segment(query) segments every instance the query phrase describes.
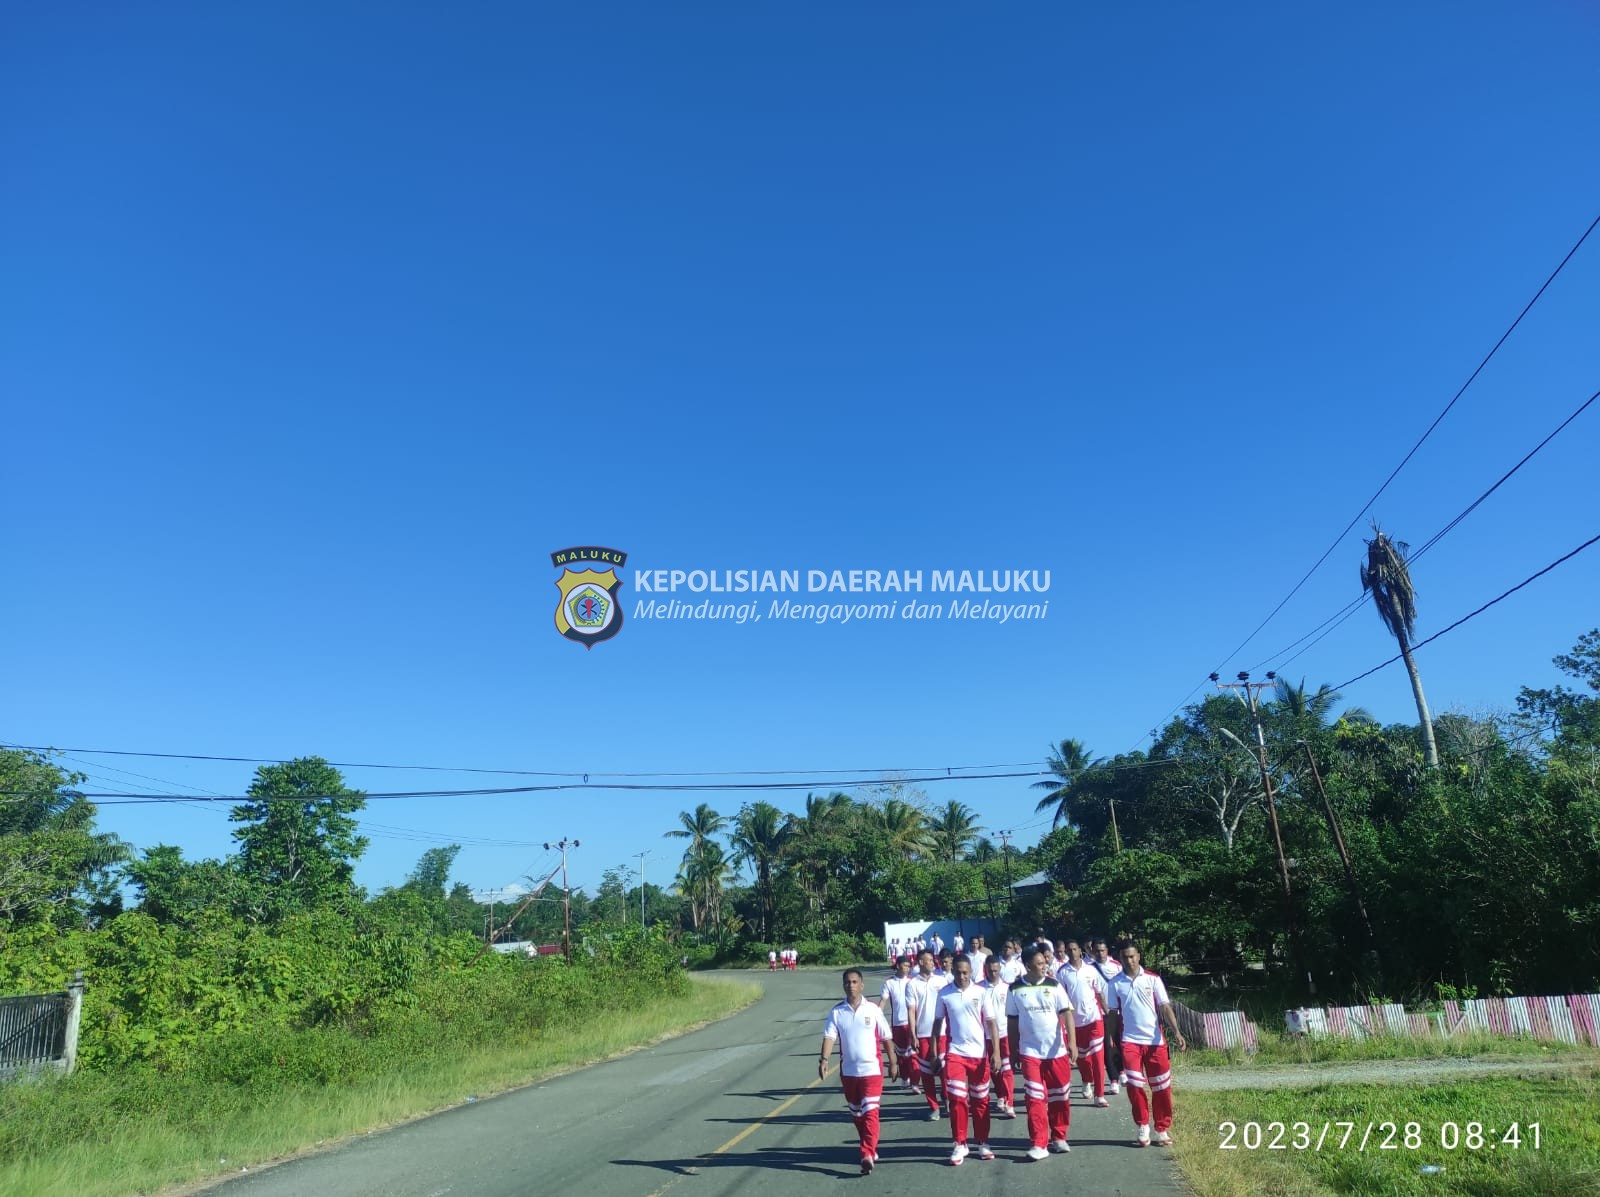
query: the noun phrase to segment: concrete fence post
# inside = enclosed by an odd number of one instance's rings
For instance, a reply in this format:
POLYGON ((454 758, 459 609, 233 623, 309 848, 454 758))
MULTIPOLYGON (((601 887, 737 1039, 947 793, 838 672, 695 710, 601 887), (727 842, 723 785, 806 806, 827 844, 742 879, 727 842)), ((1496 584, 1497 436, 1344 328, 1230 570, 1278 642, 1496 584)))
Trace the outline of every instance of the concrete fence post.
POLYGON ((67 988, 68 1000, 63 1050, 63 1073, 69 1075, 74 1070, 77 1051, 84 985, 83 971, 79 969, 74 972, 72 980, 67 988))

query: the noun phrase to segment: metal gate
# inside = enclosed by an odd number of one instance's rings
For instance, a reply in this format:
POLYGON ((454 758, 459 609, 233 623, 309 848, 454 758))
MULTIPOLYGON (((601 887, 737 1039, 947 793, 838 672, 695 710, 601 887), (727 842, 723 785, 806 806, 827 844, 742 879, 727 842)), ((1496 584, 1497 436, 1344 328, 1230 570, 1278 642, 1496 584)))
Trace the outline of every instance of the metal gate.
POLYGON ((26 995, 0 998, 0 1080, 47 1069, 70 1073, 75 1062, 83 988, 82 974, 79 970, 66 991, 39 995, 26 995))

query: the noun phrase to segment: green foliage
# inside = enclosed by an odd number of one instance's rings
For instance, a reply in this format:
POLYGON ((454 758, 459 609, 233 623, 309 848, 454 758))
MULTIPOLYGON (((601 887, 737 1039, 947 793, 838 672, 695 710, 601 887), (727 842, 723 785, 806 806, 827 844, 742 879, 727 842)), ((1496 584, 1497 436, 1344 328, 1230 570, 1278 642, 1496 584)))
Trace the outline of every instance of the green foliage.
POLYGON ((73 788, 83 780, 82 775, 66 773, 42 754, 16 749, 0 749, 0 926, 45 922, 70 924, 93 918, 112 890, 102 882, 107 872, 127 858, 128 847, 113 835, 93 832, 95 807, 73 788))
POLYGON ((365 807, 364 795, 346 788, 339 771, 317 756, 260 767, 248 791, 249 801, 231 809, 230 820, 243 824, 232 833, 240 846, 238 868, 259 902, 252 915, 277 920, 293 913, 312 910, 353 895, 353 867, 369 842, 358 834, 354 813, 365 807))

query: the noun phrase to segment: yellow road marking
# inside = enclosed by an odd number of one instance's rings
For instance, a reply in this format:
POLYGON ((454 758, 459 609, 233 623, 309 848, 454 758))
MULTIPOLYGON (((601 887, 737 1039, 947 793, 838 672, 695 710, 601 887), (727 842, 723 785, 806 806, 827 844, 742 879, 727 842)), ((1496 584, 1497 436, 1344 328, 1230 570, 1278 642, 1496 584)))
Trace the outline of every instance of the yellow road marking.
MULTIPOLYGON (((809 1083, 800 1091, 752 1123, 728 1141, 711 1151, 702 1154, 699 1158, 708 1159, 726 1153, 769 1121, 781 1114, 817 1086, 836 1074, 838 1068, 830 1067, 827 1073, 809 1083)), ((648 1197, 659 1197, 684 1177, 680 1175, 652 1192, 648 1197)))

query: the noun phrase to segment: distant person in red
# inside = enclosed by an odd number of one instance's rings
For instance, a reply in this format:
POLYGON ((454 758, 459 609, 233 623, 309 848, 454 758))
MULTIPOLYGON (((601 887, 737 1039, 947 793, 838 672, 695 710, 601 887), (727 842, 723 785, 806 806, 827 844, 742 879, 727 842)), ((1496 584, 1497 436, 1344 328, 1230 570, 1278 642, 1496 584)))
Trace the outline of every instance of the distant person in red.
POLYGON ((927 1118, 931 1121, 939 1121, 941 1104, 938 1093, 935 1044, 932 1037, 938 997, 948 982, 933 972, 934 953, 925 948, 918 956, 918 972, 912 975, 907 984, 908 1017, 917 1046, 916 1068, 928 1108, 927 1118))
MULTIPOLYGON (((869 1175, 876 1164, 883 1079, 879 1045, 893 1041, 890 1025, 879 1007, 863 999, 863 976, 859 969, 850 968, 841 975, 844 1000, 831 1009, 825 1024, 818 1063, 818 1079, 825 1077, 834 1042, 841 1044, 840 1076, 846 1103, 852 1116, 860 1141, 860 1174, 869 1175)), ((898 1076, 895 1053, 888 1053, 888 1074, 892 1081, 898 1076)))
POLYGON ((911 1027, 907 988, 911 976, 912 962, 910 956, 904 956, 895 961, 895 973, 885 980, 881 992, 879 1006, 890 1019, 895 1049, 902 1077, 910 1091, 916 1092, 916 1082, 920 1080, 916 1063, 917 1055, 916 1040, 911 1027))
POLYGON ((1123 969, 1108 985, 1108 1018, 1119 1022, 1124 1076, 1136 1131, 1135 1147, 1150 1146, 1152 1111, 1157 1145, 1170 1147, 1172 1140, 1169 1132, 1173 1117, 1171 1063, 1161 1030, 1163 1021, 1180 1052, 1188 1050, 1161 977, 1142 968, 1140 949, 1130 941, 1121 945, 1118 953, 1123 969), (1146 1101, 1145 1086, 1150 1088, 1150 1099, 1146 1101))
POLYGON ((774 949, 769 951, 768 955, 769 967, 769 971, 777 971, 777 951, 774 949))

